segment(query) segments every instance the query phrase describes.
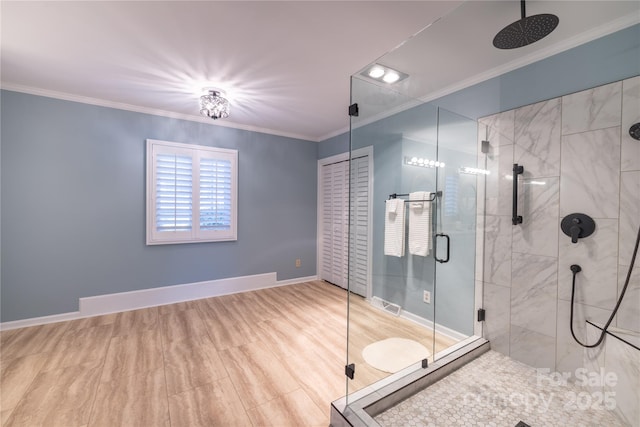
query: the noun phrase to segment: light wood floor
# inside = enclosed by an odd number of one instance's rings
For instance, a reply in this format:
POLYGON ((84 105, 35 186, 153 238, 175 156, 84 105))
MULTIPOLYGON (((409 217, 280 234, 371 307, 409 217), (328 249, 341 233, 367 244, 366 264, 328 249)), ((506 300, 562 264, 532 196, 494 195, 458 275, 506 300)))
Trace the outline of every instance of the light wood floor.
MULTIPOLYGON (((0 420, 2 426, 145 426, 328 426, 330 402, 347 394, 344 370, 346 359, 346 291, 316 280, 307 283, 219 297, 2 332, 0 352, 0 420)), ((393 336, 417 339, 430 349, 432 344, 430 332, 410 322, 396 318, 371 307, 359 297, 351 296, 351 321, 350 363, 356 363, 356 378, 348 384, 350 393, 388 375, 367 365, 360 356, 362 348, 372 342, 393 336)), ((438 338, 436 352, 450 345, 451 341, 438 338)))

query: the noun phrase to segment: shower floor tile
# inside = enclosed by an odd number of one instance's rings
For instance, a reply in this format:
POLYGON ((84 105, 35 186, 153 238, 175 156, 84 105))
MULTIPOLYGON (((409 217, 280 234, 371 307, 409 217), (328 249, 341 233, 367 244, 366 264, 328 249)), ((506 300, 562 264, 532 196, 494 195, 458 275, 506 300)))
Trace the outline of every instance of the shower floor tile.
POLYGON ((513 427, 521 421, 530 426, 620 426, 624 425, 609 407, 615 403, 615 396, 605 399, 601 392, 594 392, 590 388, 568 383, 561 385, 547 374, 540 373, 535 369, 494 351, 489 351, 448 376, 375 417, 375 421, 384 427, 453 426, 480 426, 513 427))

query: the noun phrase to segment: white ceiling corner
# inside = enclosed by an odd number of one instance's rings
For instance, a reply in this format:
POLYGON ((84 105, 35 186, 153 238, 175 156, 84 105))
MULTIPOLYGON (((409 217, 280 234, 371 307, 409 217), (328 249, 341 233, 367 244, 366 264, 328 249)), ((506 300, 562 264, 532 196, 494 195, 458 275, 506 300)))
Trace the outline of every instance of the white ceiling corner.
MULTIPOLYGON (((463 2, 457 1, 236 1, 103 2, 4 1, 0 3, 1 34, 0 51, 2 88, 58 98, 209 123, 315 141, 319 141, 348 130, 349 77, 445 14, 455 14, 462 22, 448 29, 452 34, 468 36, 468 49, 487 53, 488 60, 476 69, 468 63, 468 79, 505 64, 491 62, 494 47, 475 36, 474 25, 492 34, 519 17, 519 2, 471 1, 452 13, 463 2), (230 118, 213 122, 200 116, 197 101, 200 90, 208 85, 226 90, 232 104, 230 118), (478 22, 477 11, 464 16, 465 7, 482 11, 482 22, 478 22)), ((561 42, 572 37, 577 39, 597 22, 603 24, 623 19, 629 2, 561 2, 530 1, 528 10, 559 14, 563 30, 561 42)), ((447 37, 439 35, 438 42, 446 49, 447 37)), ((459 52, 458 61, 465 61, 465 52, 459 52)), ((541 48, 550 49, 551 41, 541 48)))

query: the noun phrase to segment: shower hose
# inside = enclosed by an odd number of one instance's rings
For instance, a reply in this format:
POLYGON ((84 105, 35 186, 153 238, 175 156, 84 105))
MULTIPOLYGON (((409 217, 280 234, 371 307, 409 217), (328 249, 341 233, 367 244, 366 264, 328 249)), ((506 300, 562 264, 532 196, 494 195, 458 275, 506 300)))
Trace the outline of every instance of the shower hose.
POLYGON ((601 332, 599 339, 596 343, 589 345, 581 342, 575 335, 573 327, 574 303, 576 279, 577 273, 581 271, 581 267, 575 264, 570 267, 573 274, 571 298, 570 321, 570 327, 571 333, 576 342, 582 346, 588 348, 593 348, 599 346, 602 342, 608 329, 620 306, 629 284, 640 243, 640 227, 639 227, 634 249, 626 279, 619 297, 615 306, 609 318, 601 332))

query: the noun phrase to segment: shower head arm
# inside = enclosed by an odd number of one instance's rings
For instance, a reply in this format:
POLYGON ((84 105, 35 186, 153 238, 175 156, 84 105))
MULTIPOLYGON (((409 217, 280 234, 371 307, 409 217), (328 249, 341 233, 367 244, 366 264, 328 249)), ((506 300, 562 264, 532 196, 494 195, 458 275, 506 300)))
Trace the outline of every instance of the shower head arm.
POLYGON ((524 19, 526 18, 526 11, 525 0, 521 0, 521 18, 524 19))

